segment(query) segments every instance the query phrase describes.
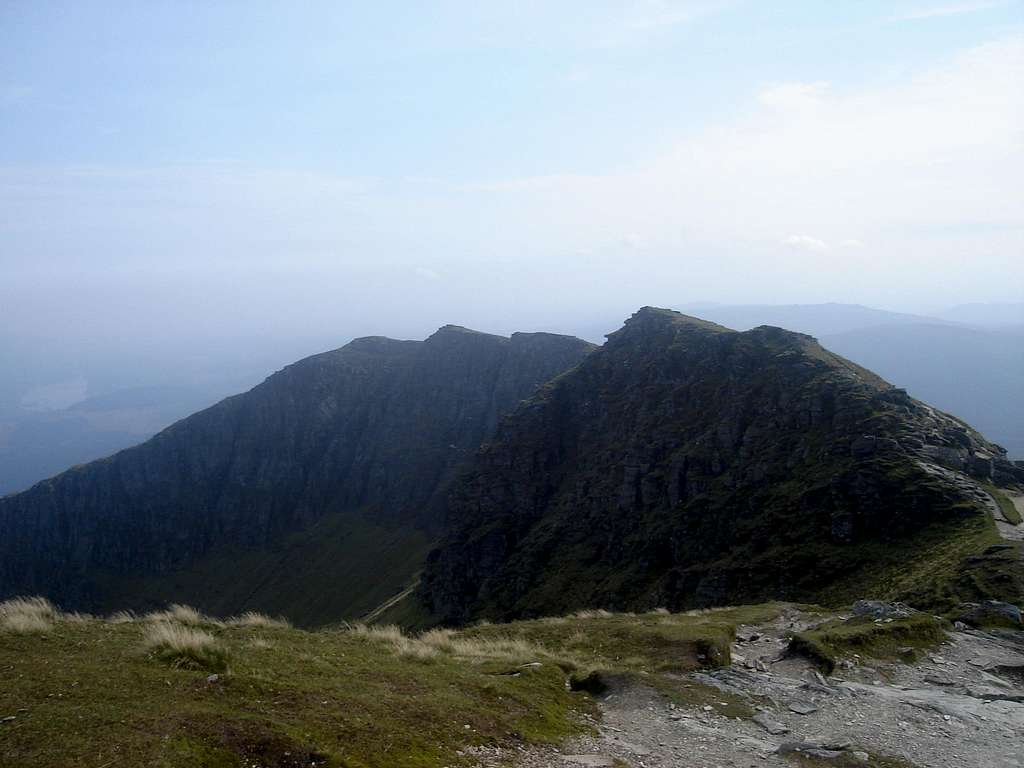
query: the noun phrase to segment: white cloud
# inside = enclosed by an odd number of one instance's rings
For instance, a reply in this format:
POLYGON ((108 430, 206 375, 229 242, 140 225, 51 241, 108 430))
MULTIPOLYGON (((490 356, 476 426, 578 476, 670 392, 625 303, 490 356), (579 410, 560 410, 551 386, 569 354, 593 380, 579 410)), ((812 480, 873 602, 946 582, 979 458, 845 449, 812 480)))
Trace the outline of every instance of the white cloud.
POLYGON ((845 239, 839 243, 839 247, 844 248, 858 249, 866 246, 861 240, 857 239, 845 239))
POLYGON ((817 238, 805 235, 791 235, 784 240, 786 245, 799 249, 818 253, 822 253, 829 250, 829 246, 823 241, 817 238))

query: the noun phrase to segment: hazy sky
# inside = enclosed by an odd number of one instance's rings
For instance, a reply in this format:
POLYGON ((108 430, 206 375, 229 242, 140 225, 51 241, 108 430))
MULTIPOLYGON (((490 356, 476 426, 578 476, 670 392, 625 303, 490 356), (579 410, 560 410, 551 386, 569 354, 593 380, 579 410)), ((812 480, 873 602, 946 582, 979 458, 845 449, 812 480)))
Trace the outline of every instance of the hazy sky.
POLYGON ((9 342, 163 348, 304 336, 341 338, 375 332, 416 337, 446 321, 495 330, 557 326, 583 316, 623 316, 641 304, 846 301, 917 312, 966 301, 1019 301, 1024 285, 1024 4, 1018 0, 837 1, 487 2, 65 2, 0 0, 0 334, 9 342))

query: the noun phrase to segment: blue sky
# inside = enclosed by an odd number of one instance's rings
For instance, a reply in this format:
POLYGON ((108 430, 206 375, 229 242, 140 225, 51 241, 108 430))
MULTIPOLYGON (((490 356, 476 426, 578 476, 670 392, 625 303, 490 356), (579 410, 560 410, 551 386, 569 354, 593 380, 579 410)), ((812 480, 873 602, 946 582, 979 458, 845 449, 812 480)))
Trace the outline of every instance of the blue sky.
POLYGON ((768 82, 823 80, 840 89, 882 85, 944 60, 951 52, 1017 32, 1024 19, 1018 2, 709 2, 673 3, 493 3, 307 3, 299 13, 292 4, 248 2, 41 3, 7 2, 0 8, 2 128, 1 162, 8 166, 133 165, 226 162, 362 176, 426 176, 459 180, 565 172, 598 172, 651 157, 683 134, 739 113, 768 82))
POLYGON ((1024 224, 1021 199, 1024 63, 1024 4, 1018 0, 914 0, 910 2, 773 2, 682 0, 675 2, 374 3, 152 2, 0 2, 0 266, 8 335, 150 342, 154 339, 374 332, 416 336, 446 321, 500 330, 560 324, 652 303, 849 301, 921 311, 963 301, 1019 301, 1024 224))

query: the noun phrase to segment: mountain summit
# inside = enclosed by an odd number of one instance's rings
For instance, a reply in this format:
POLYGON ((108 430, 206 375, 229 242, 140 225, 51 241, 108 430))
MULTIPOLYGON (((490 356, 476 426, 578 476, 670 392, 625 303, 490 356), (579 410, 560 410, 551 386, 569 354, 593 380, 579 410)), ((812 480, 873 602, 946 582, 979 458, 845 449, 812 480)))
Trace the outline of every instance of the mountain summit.
POLYGON ((623 610, 721 605, 772 599, 832 600, 887 583, 895 590, 960 535, 987 526, 990 498, 978 482, 1013 484, 1024 480, 1024 471, 1005 459, 1004 451, 960 421, 915 400, 868 371, 824 349, 810 336, 765 326, 740 333, 665 309, 642 308, 580 365, 548 385, 503 422, 468 474, 452 488, 448 513, 453 528, 430 557, 418 598, 428 611, 446 623, 560 614, 573 609, 595 607, 623 610))

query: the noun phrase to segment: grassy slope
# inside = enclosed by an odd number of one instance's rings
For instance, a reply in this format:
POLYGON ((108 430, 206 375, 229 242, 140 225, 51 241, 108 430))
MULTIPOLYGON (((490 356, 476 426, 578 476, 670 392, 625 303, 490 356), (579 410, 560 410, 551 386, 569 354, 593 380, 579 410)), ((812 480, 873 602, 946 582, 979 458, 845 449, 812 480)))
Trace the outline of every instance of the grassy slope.
POLYGON ((524 669, 518 677, 505 674, 517 666, 507 658, 465 660, 443 656, 423 659, 399 655, 379 640, 345 631, 306 632, 290 629, 230 627, 212 630, 229 653, 230 672, 215 683, 206 682, 207 672, 170 668, 144 650, 142 621, 122 624, 61 622, 44 635, 0 635, 0 665, 5 683, 0 689, 0 717, 15 715, 17 719, 0 725, 0 765, 93 766, 137 765, 160 766, 283 766, 316 764, 348 767, 435 766, 459 763, 454 749, 466 743, 508 741, 513 733, 529 741, 552 741, 574 730, 571 709, 588 706, 584 696, 566 691, 563 672, 554 664, 524 669))
POLYGON ((193 564, 188 570, 130 582, 121 593, 124 604, 101 606, 108 612, 129 606, 147 610, 174 601, 185 601, 211 613, 220 615, 252 609, 284 616, 303 626, 316 626, 362 616, 403 589, 421 567, 432 543, 424 533, 410 527, 399 529, 382 527, 349 515, 333 515, 322 520, 308 530, 290 536, 272 550, 227 551, 193 564), (254 588, 250 579, 239 583, 238 573, 270 575, 254 588))
POLYGON ((316 764, 352 768, 461 765, 467 762, 456 751, 465 745, 555 741, 582 728, 574 713, 592 708, 589 694, 567 690, 566 675, 582 680, 596 669, 606 674, 639 674, 684 705, 728 707, 728 714, 749 715, 748 706, 670 673, 726 663, 736 623, 769 619, 782 608, 772 605, 681 615, 600 615, 476 627, 457 633, 441 630, 412 641, 390 630, 308 632, 291 628, 201 625, 228 654, 228 672, 211 684, 206 671, 172 668, 144 644, 153 622, 56 621, 45 633, 17 634, 0 630, 0 719, 13 714, 16 720, 0 723, 0 766, 41 765, 97 768, 123 765, 178 766, 291 766, 316 764))

